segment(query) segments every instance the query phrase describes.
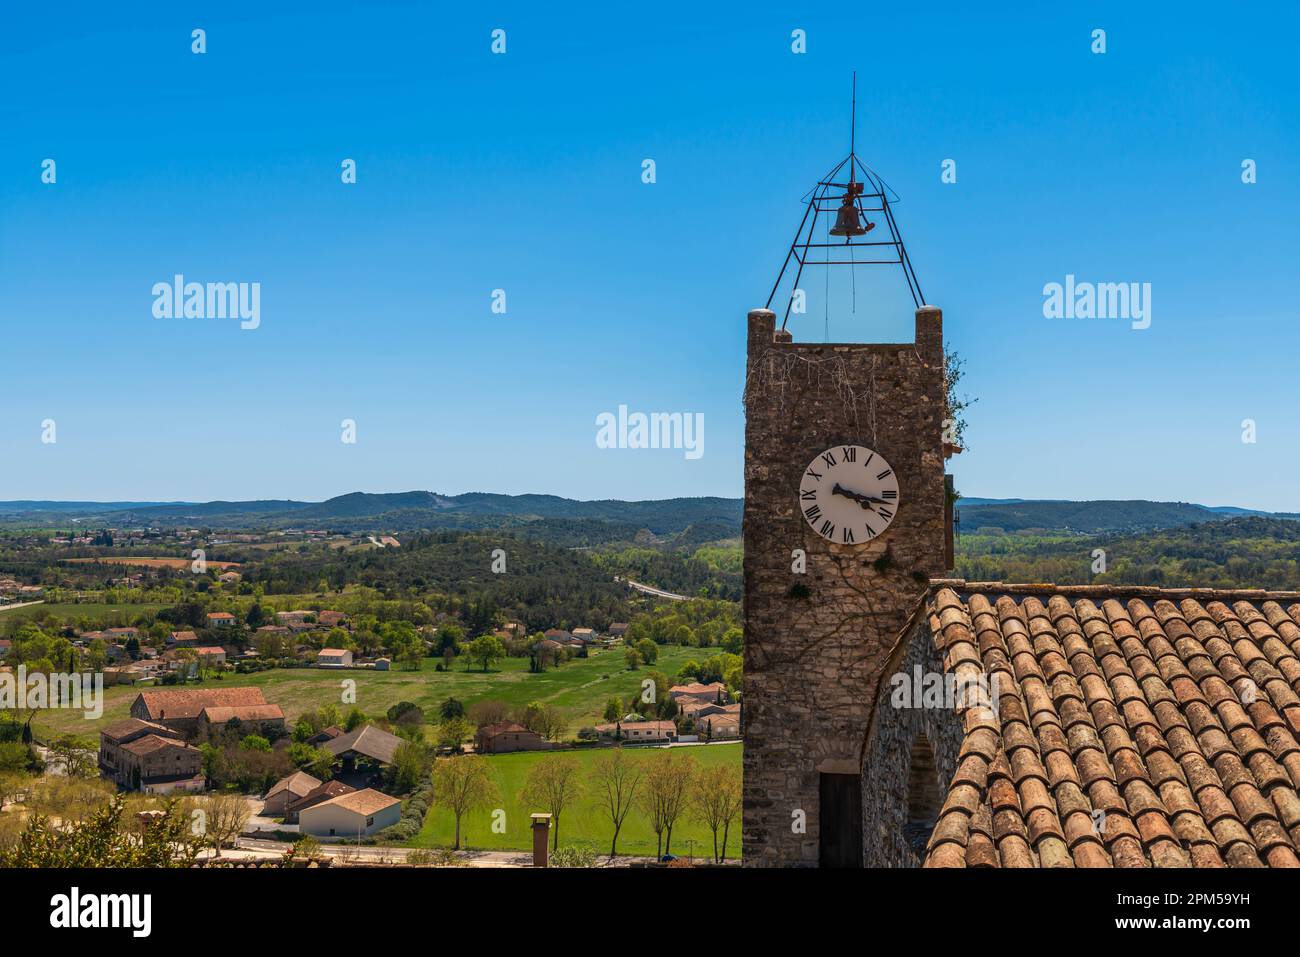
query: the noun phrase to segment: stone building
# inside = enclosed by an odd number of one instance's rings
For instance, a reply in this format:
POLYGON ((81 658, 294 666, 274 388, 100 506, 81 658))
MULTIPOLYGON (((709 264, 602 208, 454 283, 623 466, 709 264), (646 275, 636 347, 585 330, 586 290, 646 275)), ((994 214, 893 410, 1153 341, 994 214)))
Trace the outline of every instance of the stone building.
POLYGON ((101 775, 123 788, 153 794, 165 794, 177 791, 198 791, 203 789, 202 752, 184 742, 179 733, 165 726, 130 717, 101 731, 98 762, 101 775))
POLYGON ((749 313, 744 508, 745 655, 744 858, 746 866, 860 866, 862 861, 862 749, 881 677, 897 638, 934 578, 946 570, 947 515, 942 427, 946 406, 941 311, 924 305, 915 312, 915 341, 901 344, 817 344, 793 342, 789 332, 776 330, 774 313, 763 308, 749 313), (860 448, 862 465, 884 459, 896 482, 891 519, 884 529, 869 526, 875 513, 864 503, 866 526, 835 528, 833 542, 810 520, 804 487, 817 457, 828 452, 843 463, 860 448))

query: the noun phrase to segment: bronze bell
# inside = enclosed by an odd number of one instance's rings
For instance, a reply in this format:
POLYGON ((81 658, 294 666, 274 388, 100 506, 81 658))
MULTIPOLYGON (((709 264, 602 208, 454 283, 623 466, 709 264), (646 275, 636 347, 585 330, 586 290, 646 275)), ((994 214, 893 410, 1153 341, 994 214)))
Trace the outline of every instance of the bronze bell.
POLYGON ((830 235, 850 237, 863 235, 874 228, 875 224, 868 221, 864 224, 854 200, 852 190, 843 197, 842 204, 838 211, 836 223, 830 231, 830 235))

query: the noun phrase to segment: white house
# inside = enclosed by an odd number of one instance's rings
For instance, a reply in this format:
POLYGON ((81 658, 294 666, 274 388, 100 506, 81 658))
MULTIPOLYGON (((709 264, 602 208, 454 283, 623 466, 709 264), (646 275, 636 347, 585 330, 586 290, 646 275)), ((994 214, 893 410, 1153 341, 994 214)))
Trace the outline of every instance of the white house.
POLYGON ((397 823, 401 816, 401 800, 373 789, 368 788, 340 795, 299 811, 299 828, 302 833, 323 837, 355 838, 370 835, 397 823))
POLYGON ((353 663, 353 652, 347 649, 325 648, 317 654, 316 665, 322 667, 350 667, 353 663))

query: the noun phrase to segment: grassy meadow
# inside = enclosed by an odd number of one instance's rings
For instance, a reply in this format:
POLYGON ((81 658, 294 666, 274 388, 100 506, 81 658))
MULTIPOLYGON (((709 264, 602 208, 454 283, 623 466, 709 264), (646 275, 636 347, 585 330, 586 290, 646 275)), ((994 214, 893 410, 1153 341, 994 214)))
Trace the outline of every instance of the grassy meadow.
MULTIPOLYGON (((332 702, 342 707, 340 682, 349 679, 356 682, 356 705, 368 714, 383 715, 392 705, 404 700, 417 704, 433 719, 440 703, 453 696, 468 707, 481 700, 498 700, 518 706, 537 700, 551 703, 569 719, 570 737, 582 726, 600 723, 606 700, 614 695, 624 700, 638 691, 648 669, 627 671, 621 647, 592 653, 588 659, 575 659, 538 675, 528 672, 528 659, 510 658, 495 663, 486 674, 460 657, 449 672, 436 672, 434 659, 425 659, 421 671, 394 670, 386 672, 366 670, 276 669, 248 675, 226 674, 221 678, 186 684, 185 688, 254 686, 261 688, 268 702, 280 705, 291 723, 302 713, 332 702)), ((93 738, 101 728, 128 716, 130 703, 143 688, 124 686, 106 687, 104 715, 91 722, 79 712, 49 711, 38 716, 35 723, 39 733, 72 733, 93 738)), ((664 646, 654 668, 672 678, 688 659, 707 657, 711 650, 664 646)))
MULTIPOLYGON (((492 810, 469 813, 462 819, 462 846, 475 849, 527 851, 531 848, 530 814, 540 809, 526 806, 518 799, 530 768, 548 755, 539 751, 487 756, 500 793, 501 803, 493 806, 505 809, 506 833, 492 833, 492 810)), ((590 775, 593 764, 608 748, 561 752, 582 762, 587 782, 587 794, 562 815, 559 826, 559 846, 580 842, 590 842, 598 854, 608 854, 613 828, 607 814, 591 792, 590 775)), ((652 857, 656 850, 655 835, 641 809, 634 806, 619 835, 618 853, 652 857)), ((706 824, 684 817, 674 829, 672 852, 678 856, 709 857, 712 852, 712 836, 706 824)), ((741 774, 742 745, 737 742, 670 749, 693 756, 701 767, 722 765, 733 769, 738 779, 741 774)), ((426 847, 450 847, 454 840, 454 818, 450 811, 435 806, 429 810, 423 829, 411 844, 426 847)), ((730 828, 727 845, 727 859, 739 858, 742 837, 739 815, 730 828)), ((637 748, 628 750, 640 759, 648 762, 664 758, 669 748, 637 748)))

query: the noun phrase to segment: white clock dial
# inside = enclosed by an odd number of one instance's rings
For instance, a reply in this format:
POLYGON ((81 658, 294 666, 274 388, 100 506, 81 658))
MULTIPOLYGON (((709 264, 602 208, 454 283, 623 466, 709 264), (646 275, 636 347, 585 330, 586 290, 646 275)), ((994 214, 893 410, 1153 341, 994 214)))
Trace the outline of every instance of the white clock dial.
POLYGON ((815 457, 801 476, 799 491, 799 507, 810 527, 828 541, 849 545, 866 543, 882 534, 896 515, 899 505, 899 489, 897 477, 889 463, 879 454, 862 446, 848 445, 833 447, 815 457))

